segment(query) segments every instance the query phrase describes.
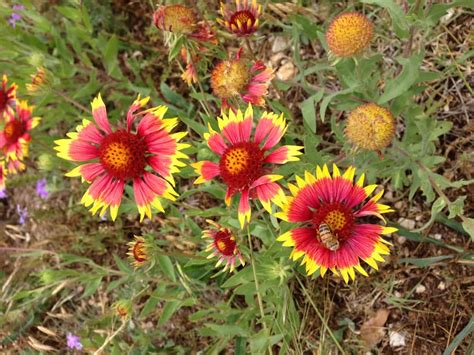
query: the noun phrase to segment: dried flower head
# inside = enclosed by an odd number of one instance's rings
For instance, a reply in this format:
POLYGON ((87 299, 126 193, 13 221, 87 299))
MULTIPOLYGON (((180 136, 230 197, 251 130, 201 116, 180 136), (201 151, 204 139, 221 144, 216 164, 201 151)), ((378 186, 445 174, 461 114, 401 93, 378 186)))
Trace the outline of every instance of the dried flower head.
POLYGON ((373 103, 368 103, 358 107, 351 112, 348 117, 345 132, 346 136, 357 146, 368 150, 379 151, 389 145, 395 133, 395 120, 390 111, 373 103))
POLYGON ((142 266, 147 263, 150 259, 149 258, 150 247, 147 242, 143 237, 139 236, 134 236, 134 240, 128 243, 129 247, 128 255, 133 265, 137 268, 142 266))
POLYGON ((118 316, 124 320, 130 319, 132 312, 132 304, 130 300, 127 300, 124 299, 117 301, 113 306, 118 316))
POLYGON ((306 170, 304 178, 296 176, 297 185, 288 184, 292 196, 287 196, 281 212, 275 215, 288 222, 298 223, 299 226, 281 235, 277 240, 283 242, 283 246, 292 247, 291 259, 297 260, 303 257, 302 264, 306 264, 306 273, 310 275, 319 270, 322 278, 329 269, 336 275, 340 274, 346 283, 351 279, 355 279, 355 269, 364 276, 368 275, 359 263, 363 261, 373 268, 378 269, 377 262, 384 262, 382 255, 388 255, 390 251, 382 235, 393 233, 398 229, 366 222, 363 217, 372 216, 377 217, 384 221, 382 214, 395 211, 388 206, 378 203, 383 194, 383 189, 367 201, 378 185, 369 185, 364 187, 364 173, 354 184, 355 168, 349 167, 342 176, 335 164, 331 175, 328 168, 325 164, 323 167, 316 166, 316 176, 306 170))
POLYGON ((41 90, 48 82, 47 75, 46 71, 44 67, 38 67, 35 74, 31 75, 32 81, 31 79, 31 83, 27 84, 26 83, 26 88, 29 93, 33 94, 41 90))
POLYGON ((267 95, 269 85, 274 76, 273 70, 267 67, 260 61, 251 64, 247 59, 242 57, 242 50, 239 50, 235 59, 231 60, 225 60, 218 63, 211 73, 211 85, 214 95, 222 99, 224 109, 229 99, 240 96, 245 102, 260 106, 265 104, 264 96, 267 95))
POLYGON ((250 1, 248 0, 235 0, 235 7, 221 3, 220 11, 223 18, 216 20, 230 32, 240 37, 248 36, 257 31, 259 24, 259 20, 262 13, 262 6, 255 0, 250 1))
POLYGON ((193 33, 196 28, 197 24, 197 19, 192 9, 189 8, 182 5, 169 5, 165 6, 162 6, 154 13, 153 17, 154 23, 156 27, 162 30, 180 34, 189 34, 193 33))
POLYGON ((239 260, 241 265, 245 265, 244 259, 238 249, 236 238, 230 229, 222 227, 221 225, 211 220, 206 220, 213 228, 203 231, 202 238, 211 238, 212 240, 205 251, 212 251, 208 258, 209 259, 213 257, 218 257, 219 259, 216 265, 217 268, 224 262, 224 272, 229 268, 232 273, 235 269, 237 259, 239 260))
POLYGON ((368 46, 373 36, 373 23, 365 16, 356 12, 351 12, 339 15, 332 21, 326 33, 326 39, 331 53, 339 57, 350 57, 360 52, 368 46))

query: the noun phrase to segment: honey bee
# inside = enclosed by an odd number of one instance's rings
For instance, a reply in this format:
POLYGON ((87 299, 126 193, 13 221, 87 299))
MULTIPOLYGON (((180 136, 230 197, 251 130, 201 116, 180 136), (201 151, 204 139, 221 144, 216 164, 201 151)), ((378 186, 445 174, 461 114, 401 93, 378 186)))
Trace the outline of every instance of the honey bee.
POLYGON ((332 251, 335 251, 339 249, 339 242, 336 235, 332 232, 329 226, 325 223, 321 223, 319 226, 319 239, 322 244, 328 249, 332 251))

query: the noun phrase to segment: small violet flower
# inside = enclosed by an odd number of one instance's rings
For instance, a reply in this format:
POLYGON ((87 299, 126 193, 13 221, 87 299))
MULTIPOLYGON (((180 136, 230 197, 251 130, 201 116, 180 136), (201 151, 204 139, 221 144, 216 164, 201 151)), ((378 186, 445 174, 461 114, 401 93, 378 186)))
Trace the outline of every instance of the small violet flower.
POLYGON ((67 347, 70 349, 75 349, 80 350, 84 347, 83 346, 80 341, 80 337, 71 333, 67 333, 67 347))
POLYGON ((6 190, 7 189, 1 189, 0 192, 0 199, 6 199, 8 196, 6 190))
MULTIPOLYGON (((21 14, 13 12, 11 15, 10 20, 9 18, 8 23, 14 28, 16 28, 16 22, 20 20, 21 20, 22 16, 21 14)), ((15 11, 20 11, 24 10, 24 6, 22 5, 15 5, 11 8, 15 11)))
POLYGON ((21 208, 21 207, 18 203, 17 206, 17 212, 19 216, 19 224, 21 225, 25 224, 26 220, 28 217, 28 212, 27 207, 21 208))
POLYGON ((47 184, 47 183, 46 179, 41 179, 37 181, 36 186, 36 191, 39 197, 43 199, 46 199, 49 195, 49 194, 46 188, 47 184))

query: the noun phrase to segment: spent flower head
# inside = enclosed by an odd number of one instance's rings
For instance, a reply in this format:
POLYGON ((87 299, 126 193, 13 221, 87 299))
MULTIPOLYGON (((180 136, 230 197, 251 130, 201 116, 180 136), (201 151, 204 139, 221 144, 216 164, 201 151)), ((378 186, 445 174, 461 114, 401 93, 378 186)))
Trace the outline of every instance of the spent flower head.
POLYGON ((263 106, 265 102, 264 98, 267 94, 270 83, 274 76, 274 71, 264 65, 262 61, 251 62, 242 56, 242 49, 240 49, 235 59, 225 60, 218 63, 213 70, 211 74, 211 85, 214 95, 220 98, 223 104, 223 108, 227 108, 229 100, 240 96, 244 102, 250 103, 254 105, 263 106))
POLYGON ((390 144, 395 134, 395 120, 390 111, 385 108, 372 103, 368 103, 355 108, 349 115, 346 123, 345 134, 356 146, 365 149, 375 151, 379 151, 390 144))
POLYGON ((131 318, 132 310, 132 304, 130 300, 122 299, 114 303, 113 307, 118 316, 124 320, 130 319, 131 318))
POLYGON ((152 249, 152 245, 146 240, 141 236, 134 236, 134 240, 128 243, 129 249, 127 254, 132 264, 137 268, 142 266, 146 264, 150 261, 150 253, 152 249))
POLYGON ((369 45, 373 35, 373 24, 367 17, 362 14, 355 12, 351 12, 347 13, 344 13, 336 17, 330 24, 326 33, 326 40, 332 55, 333 54, 337 57, 350 57, 359 53, 369 45))
POLYGON ((167 31, 179 34, 190 34, 194 32, 197 26, 197 19, 192 9, 181 5, 164 5, 159 7, 155 12, 153 16, 153 20, 156 27, 164 31, 167 31))

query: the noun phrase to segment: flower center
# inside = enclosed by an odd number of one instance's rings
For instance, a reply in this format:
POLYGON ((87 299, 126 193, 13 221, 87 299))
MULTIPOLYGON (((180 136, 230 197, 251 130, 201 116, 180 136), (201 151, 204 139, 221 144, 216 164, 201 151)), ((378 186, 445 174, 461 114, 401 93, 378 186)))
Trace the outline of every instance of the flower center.
POLYGON ((145 251, 144 242, 141 241, 137 241, 134 245, 132 249, 132 253, 134 258, 138 263, 142 263, 146 261, 147 260, 147 256, 145 251))
POLYGON ((248 10, 244 10, 242 11, 238 11, 233 14, 229 22, 230 24, 235 26, 240 30, 245 32, 246 30, 251 29, 256 20, 254 15, 249 11, 248 10))
POLYGON ((164 29, 172 32, 179 33, 190 33, 192 32, 197 21, 195 15, 191 9, 181 5, 170 5, 165 8, 163 21, 164 25, 164 29))
POLYGON ((241 58, 237 60, 229 61, 223 61, 217 64, 217 65, 212 72, 211 77, 211 84, 214 94, 219 97, 225 99, 238 95, 243 92, 250 79, 250 74, 247 62, 241 58))
POLYGON ((215 246, 220 253, 225 256, 230 256, 234 254, 235 247, 236 245, 235 238, 227 231, 219 231, 216 235, 214 240, 215 246))
POLYGON ((118 179, 124 180, 131 179, 141 176, 145 170, 146 162, 146 147, 144 142, 136 135, 123 130, 118 131, 108 135, 104 140, 99 149, 99 155, 100 161, 111 175, 118 179))
POLYGON ((264 154, 258 145, 253 142, 241 142, 229 147, 224 153, 220 161, 220 174, 224 182, 231 188, 235 190, 239 190, 249 186, 263 174, 263 164, 264 154))
POLYGON ((6 124, 4 128, 4 133, 7 143, 11 144, 17 142, 20 137, 25 133, 26 129, 24 123, 18 120, 14 120, 7 123, 6 124))
POLYGON ((314 212, 312 221, 313 225, 319 232, 320 223, 325 223, 329 227, 331 231, 339 240, 348 238, 351 234, 354 223, 354 218, 352 210, 343 204, 341 203, 334 203, 330 204, 324 205, 314 212))

